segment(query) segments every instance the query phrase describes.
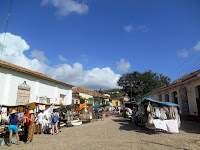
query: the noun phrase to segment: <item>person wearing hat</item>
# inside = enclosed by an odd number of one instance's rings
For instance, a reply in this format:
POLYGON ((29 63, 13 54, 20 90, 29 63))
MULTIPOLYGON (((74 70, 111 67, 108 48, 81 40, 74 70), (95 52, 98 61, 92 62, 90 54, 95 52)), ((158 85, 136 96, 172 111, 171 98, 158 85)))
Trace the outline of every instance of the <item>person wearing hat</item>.
POLYGON ((17 141, 17 145, 19 145, 19 139, 18 132, 17 121, 20 121, 24 118, 19 118, 16 114, 17 112, 14 108, 10 114, 8 121, 8 124, 10 124, 8 128, 9 130, 9 141, 8 146, 12 145, 11 144, 13 132, 17 133, 16 134, 17 141))
POLYGON ((35 128, 35 120, 34 111, 33 110, 29 110, 30 117, 29 121, 30 123, 28 132, 28 136, 26 144, 29 144, 27 143, 32 142, 35 128))
POLYGON ((27 142, 28 134, 28 132, 30 124, 29 119, 30 121, 30 116, 28 108, 25 108, 25 111, 24 118, 27 118, 25 119, 24 128, 24 142, 27 142))

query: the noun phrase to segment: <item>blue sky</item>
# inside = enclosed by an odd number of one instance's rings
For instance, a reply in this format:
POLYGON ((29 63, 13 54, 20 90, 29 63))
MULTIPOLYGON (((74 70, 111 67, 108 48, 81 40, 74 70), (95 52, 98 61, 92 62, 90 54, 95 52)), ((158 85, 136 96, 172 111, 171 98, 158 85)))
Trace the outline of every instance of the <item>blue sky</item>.
MULTIPOLYGON (((200 68, 197 63, 200 56, 198 52, 200 49, 200 0, 109 0, 28 0, 21 0, 19 1, 13 0, 12 9, 7 32, 11 34, 6 37, 4 45, 4 52, 1 57, 3 59, 21 66, 44 73, 56 79, 79 86, 78 85, 93 89, 101 88, 105 89, 118 87, 115 84, 120 75, 126 72, 138 71, 143 72, 150 69, 156 72, 169 76, 173 80, 185 74, 200 68), (21 48, 18 43, 23 40, 28 44, 23 48, 23 42, 21 48), (194 57, 179 67, 184 62, 190 58, 194 53, 197 53, 194 57), (19 58, 14 61, 11 56, 19 58), (9 41, 9 37, 14 41, 9 41), (17 50, 21 51, 16 54, 17 50)), ((1 0, 0 5, 0 33, 4 33, 9 5, 9 0, 1 0)), ((3 34, 1 34, 0 42, 2 43, 3 34)))

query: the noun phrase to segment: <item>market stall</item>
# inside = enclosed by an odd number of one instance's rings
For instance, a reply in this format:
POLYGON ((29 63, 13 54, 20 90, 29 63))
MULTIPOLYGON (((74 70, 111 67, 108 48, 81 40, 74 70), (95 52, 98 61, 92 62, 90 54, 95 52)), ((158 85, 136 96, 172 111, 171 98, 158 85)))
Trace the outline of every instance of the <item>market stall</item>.
MULTIPOLYGON (((9 134, 8 128, 9 126, 7 122, 8 122, 9 116, 9 115, 12 111, 13 110, 17 111, 16 116, 17 114, 19 118, 22 118, 24 116, 25 108, 28 106, 24 105, 19 105, 13 106, 5 105, 1 105, 0 108, 0 145, 3 145, 7 143, 8 142, 9 134)), ((23 139, 24 133, 24 120, 23 120, 19 122, 18 123, 17 125, 19 130, 18 132, 20 139, 23 139)), ((13 143, 14 142, 17 140, 15 136, 15 134, 12 139, 13 143)))
POLYGON ((148 98, 145 99, 139 103, 137 112, 136 112, 135 116, 135 120, 136 124, 141 125, 143 125, 149 129, 152 129, 156 131, 160 130, 163 131, 171 133, 179 133, 180 123, 180 117, 181 109, 179 105, 170 102, 166 102, 158 101, 148 98))
MULTIPOLYGON (((50 134, 51 128, 51 120, 49 120, 52 113, 53 113, 53 109, 56 109, 61 108, 59 107, 64 105, 49 103, 42 103, 32 102, 34 103, 29 103, 25 105, 30 107, 29 109, 35 110, 34 111, 36 117, 35 121, 36 120, 35 132, 37 131, 38 125, 38 113, 41 111, 43 111, 44 117, 42 121, 42 129, 44 133, 46 133, 50 134)), ((60 126, 60 121, 59 124, 60 126)))

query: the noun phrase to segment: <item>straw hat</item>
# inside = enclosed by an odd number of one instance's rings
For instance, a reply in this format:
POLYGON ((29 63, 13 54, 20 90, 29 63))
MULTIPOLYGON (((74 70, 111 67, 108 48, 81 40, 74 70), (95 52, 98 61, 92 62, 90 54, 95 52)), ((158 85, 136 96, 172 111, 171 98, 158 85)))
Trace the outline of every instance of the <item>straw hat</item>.
POLYGON ((14 109, 13 109, 10 114, 13 114, 18 112, 14 109))
POLYGON ((34 111, 33 110, 29 110, 29 114, 34 114, 34 111))

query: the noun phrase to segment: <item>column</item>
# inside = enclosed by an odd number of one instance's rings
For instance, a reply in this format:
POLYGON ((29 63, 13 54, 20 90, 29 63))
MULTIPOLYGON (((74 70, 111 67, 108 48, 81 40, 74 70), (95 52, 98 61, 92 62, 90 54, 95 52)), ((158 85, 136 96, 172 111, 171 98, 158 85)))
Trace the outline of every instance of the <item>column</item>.
POLYGON ((11 82, 12 74, 7 74, 5 80, 5 87, 4 85, 5 90, 4 91, 2 104, 7 105, 8 105, 9 96, 10 86, 11 82))

